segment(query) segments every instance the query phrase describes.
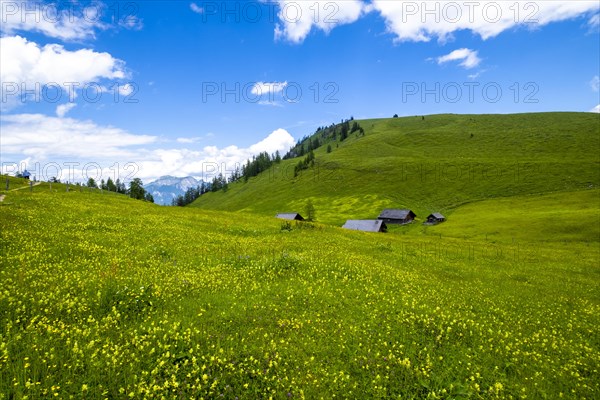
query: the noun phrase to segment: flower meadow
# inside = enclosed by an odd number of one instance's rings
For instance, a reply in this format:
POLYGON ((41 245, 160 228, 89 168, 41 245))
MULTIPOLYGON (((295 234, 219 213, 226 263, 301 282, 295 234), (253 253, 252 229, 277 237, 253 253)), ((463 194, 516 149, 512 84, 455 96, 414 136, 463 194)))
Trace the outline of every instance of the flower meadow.
POLYGON ((285 230, 277 219, 244 214, 161 207, 106 193, 65 191, 42 184, 34 189, 9 192, 0 207, 0 399, 116 399, 287 399, 378 398, 479 399, 600 398, 600 267, 598 242, 511 243, 499 246, 483 242, 393 234, 365 234, 317 224, 297 223, 285 230))

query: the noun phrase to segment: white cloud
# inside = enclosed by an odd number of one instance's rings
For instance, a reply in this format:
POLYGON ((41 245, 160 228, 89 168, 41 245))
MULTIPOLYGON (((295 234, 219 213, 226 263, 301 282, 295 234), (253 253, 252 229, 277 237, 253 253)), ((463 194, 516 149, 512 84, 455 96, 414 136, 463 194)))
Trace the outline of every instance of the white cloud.
POLYGON ((51 117, 39 114, 13 114, 0 116, 0 126, 2 130, 2 153, 7 154, 21 154, 41 161, 53 158, 87 158, 94 161, 101 159, 120 157, 128 158, 136 156, 136 153, 128 147, 144 145, 156 142, 156 137, 144 135, 133 135, 121 129, 109 126, 100 126, 90 121, 82 121, 69 118, 63 118, 51 117))
POLYGON ((286 80, 285 82, 258 82, 252 87, 251 92, 254 95, 261 96, 265 94, 274 94, 282 92, 288 84, 286 80))
POLYGON ((294 145, 295 141, 291 135, 284 129, 277 129, 271 133, 268 137, 257 143, 249 147, 248 150, 251 154, 255 154, 266 151, 270 154, 274 153, 279 150, 279 151, 286 150, 286 151, 294 145))
POLYGON ((21 91, 41 91, 45 86, 62 88, 67 97, 78 88, 80 89, 87 84, 103 79, 124 79, 127 75, 124 66, 124 62, 113 57, 108 53, 101 53, 88 49, 82 49, 75 51, 66 50, 62 45, 54 44, 48 44, 43 47, 20 36, 9 36, 0 38, 0 66, 0 79, 3 83, 2 89, 6 91, 7 97, 10 92, 11 96, 20 97, 21 91))
POLYGON ((40 1, 22 1, 0 0, 1 17, 0 32, 5 35, 11 35, 18 31, 38 32, 46 36, 63 40, 77 40, 94 38, 96 29, 106 29, 106 25, 101 22, 102 7, 101 3, 93 3, 83 7, 76 7, 75 3, 67 4, 47 3, 40 1))
POLYGON ((355 22, 361 15, 367 11, 367 6, 361 0, 327 1, 305 1, 275 0, 279 7, 278 15, 279 21, 275 28, 275 38, 280 39, 287 40, 294 43, 301 43, 306 38, 313 28, 322 30, 323 32, 328 33, 336 26, 355 22))
POLYGON ((437 58, 437 61, 439 65, 452 61, 461 61, 459 65, 467 69, 471 69, 477 67, 481 63, 481 59, 478 56, 478 52, 467 48, 464 48, 455 50, 448 54, 437 58))
POLYGON ((595 113, 600 113, 600 104, 598 105, 591 110, 590 111, 590 112, 595 113))
POLYGON ((200 137, 202 136, 198 137, 178 138, 177 137, 176 142, 184 144, 191 144, 196 143, 204 139, 204 137, 200 137))
POLYGON ((246 148, 242 148, 232 145, 222 148, 215 146, 207 146, 198 151, 186 149, 160 149, 147 152, 144 157, 135 161, 139 167, 139 176, 145 181, 153 180, 163 175, 184 176, 194 176, 208 180, 218 173, 227 175, 235 170, 236 166, 240 167, 255 154, 265 151, 271 154, 276 152, 285 153, 296 143, 293 138, 285 129, 277 129, 261 141, 246 148))
POLYGON ((396 41, 429 41, 436 38, 442 42, 447 40, 455 32, 468 29, 485 40, 494 37, 507 30, 519 26, 523 26, 533 29, 555 22, 576 18, 600 10, 600 3, 596 1, 491 1, 469 2, 442 1, 428 2, 373 0, 372 6, 385 18, 388 31, 396 36, 396 41))
POLYGON ((56 113, 59 118, 63 118, 69 111, 73 109, 76 105, 75 103, 68 103, 64 104, 58 105, 56 109, 56 113))
MULTIPOLYGON (((118 128, 98 125, 93 122, 73 119, 52 117, 39 114, 15 114, 0 116, 0 128, 2 132, 1 154, 20 160, 29 159, 30 168, 37 163, 57 162, 62 165, 66 162, 77 162, 81 166, 87 163, 97 163, 102 165, 104 178, 115 173, 109 168, 117 163, 122 167, 129 162, 136 166, 136 176, 147 182, 164 175, 186 176, 191 175, 209 179, 215 174, 220 172, 226 175, 234 171, 235 167, 243 165, 246 160, 259 153, 265 151, 271 154, 277 151, 283 154, 296 143, 293 138, 285 129, 277 129, 261 141, 244 148, 231 145, 226 147, 206 146, 201 150, 192 150, 185 148, 156 149, 147 147, 158 143, 158 137, 133 134, 118 128)), ((185 145, 195 141, 200 138, 180 138, 176 141, 185 145)), ((85 179, 69 179, 81 181, 85 179)))
POLYGON ((196 4, 197 3, 191 3, 190 5, 190 9, 194 12, 199 14, 203 14, 204 13, 204 9, 196 4))
POLYGON ((597 92, 600 91, 600 77, 598 76, 594 76, 590 82, 590 85, 593 91, 597 92))

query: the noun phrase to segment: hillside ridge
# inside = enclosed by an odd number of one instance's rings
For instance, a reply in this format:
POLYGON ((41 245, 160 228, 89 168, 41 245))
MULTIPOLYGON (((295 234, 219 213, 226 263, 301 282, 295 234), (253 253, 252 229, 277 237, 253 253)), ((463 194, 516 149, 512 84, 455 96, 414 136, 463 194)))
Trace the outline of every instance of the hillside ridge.
MULTIPOLYGON (((383 208, 414 208, 418 216, 435 211, 451 211, 465 204, 488 199, 521 195, 582 190, 599 187, 600 158, 591 149, 600 147, 600 116, 595 113, 551 113, 484 115, 467 115, 449 114, 355 121, 364 129, 364 135, 350 134, 345 141, 326 139, 314 151, 314 164, 296 174, 296 166, 304 157, 286 159, 244 182, 232 183, 226 190, 201 196, 191 206, 209 209, 248 212, 270 215, 287 210, 303 210, 308 198, 315 204, 318 221, 338 225, 351 218, 360 219, 371 218, 383 208)), ((323 131, 319 130, 304 140, 312 140, 323 131)))

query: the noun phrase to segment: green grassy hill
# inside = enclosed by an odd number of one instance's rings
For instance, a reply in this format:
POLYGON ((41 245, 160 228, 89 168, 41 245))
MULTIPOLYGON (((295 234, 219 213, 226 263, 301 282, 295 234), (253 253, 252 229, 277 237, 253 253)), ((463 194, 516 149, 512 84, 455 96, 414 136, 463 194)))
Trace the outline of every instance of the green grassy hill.
POLYGON ((453 213, 455 222, 427 229, 447 228, 450 236, 367 234, 319 224, 297 223, 289 227, 272 217, 192 208, 162 207, 100 191, 72 190, 42 184, 30 190, 9 191, 0 208, 0 398, 222 398, 229 399, 352 398, 598 398, 600 354, 600 262, 597 229, 555 228, 554 219, 596 224, 599 213, 598 190, 556 194, 471 203, 453 213), (510 243, 483 236, 490 226, 504 236, 505 210, 516 208, 529 220, 510 243), (465 211, 477 224, 457 217, 465 211))
POLYGON ((23 178, 17 178, 12 176, 0 175, 0 194, 5 194, 12 190, 21 190, 29 186, 30 181, 23 178), (8 190, 6 189, 7 181, 8 179, 8 190))
POLYGON ((600 216, 599 159, 600 115, 563 113, 498 116, 443 116, 362 121, 366 135, 316 150, 317 164, 294 179, 293 170, 298 159, 286 160, 246 183, 232 184, 228 191, 204 195, 191 207, 161 207, 112 193, 78 187, 43 183, 33 188, 7 191, 0 207, 0 398, 222 398, 226 399, 405 398, 599 398, 600 335, 600 216), (369 234, 336 228, 348 218, 375 218, 383 207, 411 207, 422 218, 432 211, 444 211, 449 221, 436 226, 391 227, 391 234, 369 234), (319 223, 289 223, 273 218, 276 211, 302 211, 308 198, 314 201, 319 223))
POLYGON ((593 189, 600 186, 600 115, 587 113, 543 113, 510 115, 439 115, 422 117, 358 121, 367 133, 364 137, 351 136, 343 142, 332 142, 333 151, 327 154, 325 145, 315 151, 317 165, 294 178, 294 167, 298 159, 286 160, 249 181, 231 184, 228 191, 206 194, 192 205, 208 209, 249 212, 271 216, 280 211, 303 211, 307 198, 313 199, 319 222, 340 225, 348 218, 376 218, 383 208, 412 208, 421 220, 431 212, 439 211, 451 214, 465 204, 477 201, 514 196, 593 189))

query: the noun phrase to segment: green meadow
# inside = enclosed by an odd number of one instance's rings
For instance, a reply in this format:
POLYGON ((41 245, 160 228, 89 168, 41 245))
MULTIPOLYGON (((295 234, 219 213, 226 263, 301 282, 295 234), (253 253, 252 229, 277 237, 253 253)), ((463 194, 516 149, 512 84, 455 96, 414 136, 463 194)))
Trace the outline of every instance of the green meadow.
POLYGON ((43 183, 30 189, 8 191, 0 209, 0 399, 74 398, 243 399, 421 398, 436 399, 600 398, 600 155, 600 120, 598 115, 559 113, 497 116, 466 116, 450 115, 359 121, 366 134, 317 149, 315 166, 292 176, 297 159, 285 160, 247 182, 232 183, 227 191, 203 195, 190 208, 162 207, 110 193, 43 183), (375 218, 384 207, 412 208, 419 218, 412 226, 392 227, 387 235, 349 231, 338 228, 347 218, 375 218), (275 212, 303 211, 307 199, 314 201, 317 222, 287 223, 274 218, 275 212), (421 225, 428 212, 444 212, 448 222, 435 226, 421 225))
POLYGON ((373 219, 385 208, 408 208, 413 210, 422 222, 430 212, 453 213, 463 204, 503 197, 596 189, 600 181, 600 158, 596 150, 600 148, 600 117, 596 114, 574 113, 543 113, 507 115, 440 115, 391 119, 358 121, 365 130, 365 136, 352 135, 343 142, 332 142, 332 153, 327 153, 325 144, 315 151, 316 165, 294 178, 294 169, 297 159, 286 160, 246 183, 232 184, 227 192, 211 193, 198 199, 193 205, 206 209, 251 212, 270 216, 287 211, 303 212, 306 199, 313 199, 319 222, 342 226, 346 219, 373 219))

